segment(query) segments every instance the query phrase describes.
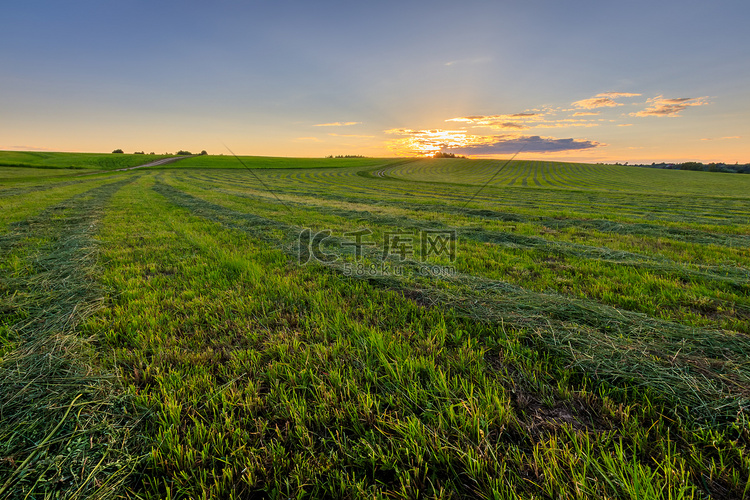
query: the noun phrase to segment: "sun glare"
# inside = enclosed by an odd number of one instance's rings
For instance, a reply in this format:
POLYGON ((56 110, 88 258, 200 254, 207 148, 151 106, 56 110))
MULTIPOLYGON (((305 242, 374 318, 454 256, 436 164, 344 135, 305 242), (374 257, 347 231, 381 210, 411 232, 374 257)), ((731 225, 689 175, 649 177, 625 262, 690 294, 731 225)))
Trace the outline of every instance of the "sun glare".
POLYGON ((388 134, 400 135, 404 137, 390 141, 388 147, 397 154, 401 156, 418 156, 427 157, 446 150, 466 146, 472 144, 476 144, 478 137, 469 135, 463 130, 443 130, 439 129, 423 130, 396 129, 387 131, 388 134))

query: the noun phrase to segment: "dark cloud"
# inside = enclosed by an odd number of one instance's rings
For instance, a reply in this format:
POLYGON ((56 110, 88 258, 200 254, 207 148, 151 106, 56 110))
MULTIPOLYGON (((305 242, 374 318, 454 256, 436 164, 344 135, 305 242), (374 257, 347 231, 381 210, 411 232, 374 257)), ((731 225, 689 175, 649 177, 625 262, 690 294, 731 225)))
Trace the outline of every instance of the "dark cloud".
POLYGON ((514 122, 504 122, 502 123, 494 124, 493 126, 494 128, 515 129, 528 129, 529 127, 523 124, 514 122))
POLYGON ((680 112, 689 107, 700 106, 708 104, 707 97, 691 98, 665 98, 661 95, 647 100, 652 105, 641 111, 629 114, 632 116, 637 116, 641 117, 646 116, 680 116, 680 112))
POLYGON ((523 148, 522 151, 527 153, 531 152, 542 153, 589 149, 602 146, 602 144, 594 141, 571 139, 559 139, 536 136, 513 137, 509 136, 495 136, 493 142, 482 144, 469 145, 450 148, 445 148, 445 151, 456 153, 473 155, 490 154, 516 153, 523 148))

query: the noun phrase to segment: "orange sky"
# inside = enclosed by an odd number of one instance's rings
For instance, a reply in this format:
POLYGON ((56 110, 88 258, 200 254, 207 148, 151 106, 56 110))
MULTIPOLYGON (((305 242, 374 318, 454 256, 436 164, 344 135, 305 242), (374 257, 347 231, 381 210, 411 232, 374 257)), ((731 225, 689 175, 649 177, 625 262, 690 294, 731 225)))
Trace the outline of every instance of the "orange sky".
POLYGON ((521 149, 520 158, 598 162, 750 162, 750 54, 746 37, 750 3, 720 0, 686 5, 677 1, 585 4, 544 0, 528 3, 474 1, 354 2, 347 4, 285 0, 211 5, 191 0, 184 1, 68 4, 43 0, 32 4, 15 2, 4 7, 0 57, 0 149, 109 152, 115 149, 164 153, 183 149, 226 154, 225 143, 238 154, 315 157, 344 154, 375 156, 417 155, 441 151, 476 157, 508 157, 521 149))

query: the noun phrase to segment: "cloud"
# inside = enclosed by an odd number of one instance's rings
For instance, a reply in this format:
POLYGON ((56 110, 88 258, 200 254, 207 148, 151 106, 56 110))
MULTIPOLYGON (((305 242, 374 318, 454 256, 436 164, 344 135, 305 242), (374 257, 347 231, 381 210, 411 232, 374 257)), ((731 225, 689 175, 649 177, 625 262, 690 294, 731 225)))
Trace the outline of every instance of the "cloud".
POLYGON ((346 134, 328 133, 329 136, 337 137, 354 138, 373 138, 376 136, 366 135, 350 134, 346 134))
POLYGON ((530 112, 523 113, 488 115, 474 115, 470 116, 453 118, 445 120, 447 122, 455 122, 468 123, 477 126, 486 126, 500 128, 528 128, 527 123, 537 122, 544 119, 544 115, 540 113, 530 112))
POLYGON ((714 138, 702 138, 701 141, 705 141, 722 140, 728 140, 739 139, 742 137, 740 136, 724 136, 726 137, 714 138))
POLYGON ((675 117, 680 115, 679 113, 688 107, 708 105, 707 96, 695 98, 665 98, 661 95, 647 100, 650 106, 643 110, 635 113, 630 113, 630 116, 636 116, 640 117, 649 116, 657 116, 661 117, 666 116, 675 117))
POLYGON ((606 97, 600 97, 596 98, 591 98, 578 101, 571 103, 576 107, 588 109, 592 109, 604 107, 612 107, 623 106, 624 104, 616 102, 610 98, 606 97))
POLYGON ((567 119, 555 119, 550 116, 556 115, 556 110, 551 109, 546 112, 527 112, 511 114, 485 115, 477 115, 447 119, 446 122, 457 122, 470 124, 476 127, 484 127, 496 130, 525 130, 533 128, 553 128, 576 127, 593 127, 599 125, 585 120, 567 119))
POLYGON ((614 92, 604 92, 606 93, 601 93, 591 98, 581 100, 571 103, 577 108, 592 109, 606 107, 612 107, 623 106, 624 104, 613 100, 622 97, 629 97, 640 96, 641 94, 634 93, 614 92))
POLYGON ((599 94, 595 97, 608 97, 612 98, 625 97, 631 97, 640 96, 643 94, 637 93, 615 92, 606 92, 604 93, 599 94))
POLYGON ((4 147, 0 147, 0 150, 7 151, 51 151, 49 152, 59 151, 59 150, 43 147, 23 145, 15 145, 17 146, 4 147))
POLYGON ((592 122, 580 120, 565 119, 554 122, 547 122, 538 124, 533 127, 536 128, 556 128, 579 127, 596 127, 600 124, 592 122))
POLYGON ((627 123, 623 124, 619 124, 616 126, 621 127, 628 127, 633 126, 633 124, 627 123))
POLYGON ((600 112, 577 112, 572 115, 573 116, 575 117, 580 116, 595 116, 600 115, 600 112))
POLYGON ((360 124, 363 122, 333 122, 331 123, 326 123, 316 124, 313 126, 320 127, 333 127, 350 126, 360 124))
MULTIPOLYGON (((384 131, 385 134, 394 135, 407 135, 416 134, 420 132, 415 130, 409 129, 395 128, 397 129, 389 129, 384 131)), ((427 131, 423 131, 421 132, 425 132, 427 131)))
POLYGON ((441 151, 445 148, 462 146, 474 140, 475 136, 469 136, 465 130, 443 130, 439 129, 423 130, 401 129, 391 129, 385 131, 386 134, 402 136, 401 138, 393 140, 388 143, 388 147, 400 154, 411 155, 431 155, 441 151))
POLYGON ((389 148, 400 154, 413 155, 431 155, 438 152, 449 152, 472 155, 515 153, 523 147, 523 151, 536 153, 557 152, 595 148, 604 145, 593 141, 509 134, 485 136, 468 134, 466 130, 442 130, 438 129, 428 130, 392 129, 385 132, 389 134, 401 136, 388 144, 389 148))
POLYGON ((558 139, 549 137, 531 136, 502 136, 492 136, 490 142, 483 144, 474 144, 453 148, 445 148, 451 152, 463 154, 476 155, 516 153, 520 151, 531 153, 547 153, 589 149, 603 146, 603 144, 593 141, 572 139, 558 139))

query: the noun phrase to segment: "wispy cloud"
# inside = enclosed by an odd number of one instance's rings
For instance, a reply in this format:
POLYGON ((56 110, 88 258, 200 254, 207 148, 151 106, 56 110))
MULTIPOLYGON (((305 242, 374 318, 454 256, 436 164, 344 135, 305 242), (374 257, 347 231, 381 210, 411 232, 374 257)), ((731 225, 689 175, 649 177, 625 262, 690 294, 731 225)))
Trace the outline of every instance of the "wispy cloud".
POLYGON ((673 117, 680 116, 680 112, 688 107, 701 106, 709 104, 708 97, 688 98, 665 98, 661 95, 647 100, 650 106, 641 111, 629 114, 632 116, 644 117, 645 116, 657 116, 661 117, 668 116, 673 117))
POLYGON ((472 155, 480 155, 516 153, 523 147, 523 152, 536 153, 559 152, 594 148, 604 145, 595 141, 572 139, 561 139, 550 137, 530 136, 510 134, 485 136, 468 134, 466 130, 442 130, 438 129, 428 130, 390 129, 386 133, 403 137, 390 142, 389 147, 400 154, 415 155, 431 155, 438 152, 451 152, 472 155))
POLYGON ((446 120, 446 122, 455 122, 471 124, 475 127, 484 127, 496 130, 525 130, 533 128, 556 128, 579 127, 594 127, 599 125, 586 120, 566 118, 567 119, 558 119, 554 118, 555 110, 548 110, 548 112, 527 112, 511 114, 485 115, 478 115, 453 118, 446 120))
POLYGON ((625 123, 623 124, 619 124, 616 126, 621 127, 629 127, 634 125, 630 123, 625 123))
POLYGON ((321 140, 319 138, 315 137, 298 137, 293 140, 298 141, 302 141, 317 142, 321 142, 321 140))
POLYGON ((43 147, 23 145, 17 145, 15 146, 4 147, 0 146, 0 150, 13 151, 59 151, 57 150, 43 147))
POLYGON ((320 127, 335 127, 350 126, 360 124, 363 122, 332 122, 330 123, 326 123, 316 124, 313 126, 320 127))
POLYGON ((571 115, 575 117, 584 116, 595 116, 600 115, 600 112, 576 112, 571 115))
POLYGON ((701 141, 707 141, 722 140, 726 140, 741 139, 741 136, 724 136, 726 137, 712 138, 702 138, 701 141))
POLYGON ((635 93, 613 92, 606 92, 598 94, 594 97, 573 102, 572 104, 577 108, 590 109, 594 109, 598 108, 623 106, 624 104, 614 100, 623 97, 632 97, 639 96, 642 94, 635 93))
POLYGON ((634 97, 643 95, 639 93, 616 92, 604 92, 606 93, 597 94, 597 97, 603 97, 601 96, 613 98, 626 97, 634 97))
POLYGON ((522 129, 529 128, 529 124, 545 120, 543 113, 531 112, 522 112, 524 113, 488 115, 476 115, 447 119, 446 122, 454 122, 465 123, 477 126, 483 126, 501 129, 507 128, 514 129, 522 129))
POLYGON ((337 137, 354 138, 374 138, 375 136, 368 135, 350 134, 346 134, 328 133, 329 136, 337 137))

